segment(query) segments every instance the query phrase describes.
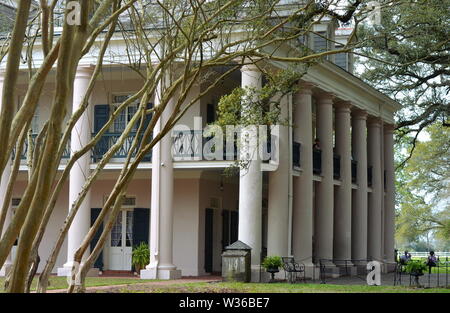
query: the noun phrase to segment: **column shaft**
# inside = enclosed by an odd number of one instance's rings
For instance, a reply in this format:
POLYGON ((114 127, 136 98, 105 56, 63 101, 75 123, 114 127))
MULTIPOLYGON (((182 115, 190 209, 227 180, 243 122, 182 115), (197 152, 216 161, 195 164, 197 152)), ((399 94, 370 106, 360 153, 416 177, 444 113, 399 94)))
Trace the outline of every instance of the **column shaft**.
POLYGON ((300 163, 301 171, 300 176, 294 178, 294 186, 293 191, 294 195, 293 214, 293 253, 296 260, 300 260, 308 266, 312 266, 312 248, 313 226, 313 182, 312 129, 312 85, 304 85, 300 92, 296 95, 296 100, 294 120, 294 141, 301 143, 300 154, 300 163))
POLYGON ((354 111, 352 118, 352 139, 353 155, 357 163, 357 177, 356 182, 358 187, 353 194, 352 205, 352 259, 367 259, 367 218, 368 214, 367 207, 368 203, 367 184, 367 127, 366 123, 367 115, 364 111, 354 111))
POLYGON ((324 94, 318 98, 317 107, 317 136, 320 141, 322 153, 322 180, 318 185, 316 196, 316 207, 314 241, 315 255, 317 262, 321 259, 333 259, 333 211, 334 197, 333 174, 333 101, 331 95, 324 94))
MULTIPOLYGON (((73 264, 73 256, 81 244, 90 227, 90 214, 91 204, 90 197, 91 191, 88 191, 87 195, 80 206, 76 215, 68 232, 68 247, 67 262, 64 266, 64 269, 58 269, 58 275, 66 276, 73 264)), ((70 172, 69 189, 69 210, 77 199, 90 173, 90 161, 91 157, 89 152, 79 158, 70 172)), ((90 117, 90 110, 86 109, 75 125, 71 133, 71 139, 70 143, 72 152, 80 151, 90 140, 91 136, 91 126, 89 121, 90 117)), ((81 105, 94 69, 90 67, 79 66, 77 69, 74 82, 73 95, 72 112, 78 110, 81 105)), ((83 262, 89 253, 87 251, 82 259, 83 262)))
MULTIPOLYGON (((273 255, 284 256, 288 255, 288 249, 289 195, 289 183, 291 163, 291 159, 289 153, 289 127, 284 125, 278 125, 273 134, 278 137, 275 148, 278 159, 274 161, 278 163, 277 170, 269 172, 268 219, 268 255, 273 255)), ((289 105, 287 95, 280 100, 281 111, 280 118, 287 121, 289 105)))
MULTIPOLYGON (((181 270, 177 270, 176 266, 173 263, 173 228, 174 210, 173 206, 174 188, 174 178, 172 153, 172 139, 170 130, 154 147, 152 153, 152 173, 151 190, 150 255, 150 261, 145 270, 141 270, 140 277, 144 279, 176 279, 181 277, 181 270)), ((161 131, 165 124, 169 119, 174 109, 176 98, 170 99, 155 126, 154 131, 155 134, 161 131)), ((158 86, 154 101, 155 107, 160 106, 163 89, 161 81, 158 86)))
POLYGON ((380 120, 374 118, 369 120, 368 131, 368 165, 372 167, 372 191, 369 195, 368 200, 368 258, 379 261, 381 261, 381 240, 382 236, 381 232, 382 224, 382 216, 381 212, 382 208, 382 188, 381 157, 380 153, 381 145, 381 140, 380 135, 381 127, 380 120))
POLYGON ((334 259, 346 260, 351 259, 351 208, 352 188, 351 165, 351 134, 350 109, 351 105, 348 103, 339 103, 336 108, 335 119, 336 131, 335 129, 336 143, 336 152, 340 157, 340 173, 341 185, 337 187, 336 194, 336 199, 334 215, 334 259))
MULTIPOLYGON (((250 156, 248 167, 240 170, 239 195, 239 216, 238 239, 248 245, 252 248, 251 255, 251 261, 253 269, 259 268, 261 255, 262 235, 262 180, 261 161, 256 147, 250 142, 254 140, 254 134, 251 129, 242 131, 241 137, 241 144, 244 151, 249 148, 250 156), (246 140, 251 141, 246 143, 246 140)), ((242 75, 242 87, 261 88, 262 84, 262 73, 254 66, 245 66, 241 69, 242 75)))
POLYGON ((395 240, 394 242, 395 224, 395 179, 394 156, 394 144, 393 133, 394 127, 390 125, 385 127, 384 136, 384 157, 386 176, 386 186, 385 184, 386 194, 384 200, 385 201, 384 210, 385 213, 384 218, 384 253, 385 261, 389 263, 395 262, 394 257, 394 248, 395 240))

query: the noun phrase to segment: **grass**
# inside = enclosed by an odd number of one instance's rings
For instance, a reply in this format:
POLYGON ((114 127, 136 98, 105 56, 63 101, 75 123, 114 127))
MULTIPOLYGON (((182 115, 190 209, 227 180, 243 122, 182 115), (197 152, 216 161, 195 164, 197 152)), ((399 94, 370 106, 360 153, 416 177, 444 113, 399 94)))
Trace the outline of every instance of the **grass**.
MULTIPOLYGON (((123 285, 142 283, 156 281, 154 280, 143 280, 134 278, 120 277, 115 278, 95 277, 86 277, 86 287, 106 286, 123 285)), ((63 277, 52 276, 49 280, 50 286, 49 284, 48 290, 65 289, 68 287, 67 278, 63 277)), ((4 292, 4 282, 5 278, 0 276, 0 292, 4 292)), ((34 278, 32 285, 32 290, 36 290, 37 282, 37 278, 34 278)))
MULTIPOLYGON (((106 290, 100 290, 96 292, 133 293, 237 293, 450 293, 450 289, 440 288, 418 288, 403 286, 378 286, 356 285, 314 284, 309 284, 299 283, 295 284, 283 283, 240 283, 236 282, 192 283, 176 283, 164 285, 142 285, 142 283, 151 282, 155 282, 155 280, 143 280, 131 278, 116 278, 88 277, 86 281, 86 287, 105 286, 112 286, 106 290)), ((57 277, 53 276, 50 280, 49 290, 59 289, 63 289, 67 288, 67 282, 65 277, 57 277)), ((0 278, 1 287, 0 291, 2 293, 4 278, 0 278)), ((33 283, 33 289, 35 289, 36 283, 36 279, 33 283)))
POLYGON ((226 282, 228 283, 194 283, 182 285, 175 285, 170 287, 177 287, 183 289, 182 287, 189 289, 193 292, 217 292, 260 293, 344 293, 421 293, 426 292, 430 293, 443 292, 450 293, 450 289, 436 288, 425 289, 419 288, 410 288, 399 286, 378 286, 356 285, 344 285, 322 284, 306 284, 300 283, 296 284, 282 283, 232 283, 226 282))
POLYGON ((416 288, 401 286, 378 286, 356 285, 313 284, 306 284, 300 283, 296 284, 282 283, 241 283, 222 282, 218 283, 196 283, 174 284, 163 286, 128 286, 123 288, 119 287, 109 290, 109 292, 134 293, 226 293, 450 293, 450 289, 438 288, 416 288))

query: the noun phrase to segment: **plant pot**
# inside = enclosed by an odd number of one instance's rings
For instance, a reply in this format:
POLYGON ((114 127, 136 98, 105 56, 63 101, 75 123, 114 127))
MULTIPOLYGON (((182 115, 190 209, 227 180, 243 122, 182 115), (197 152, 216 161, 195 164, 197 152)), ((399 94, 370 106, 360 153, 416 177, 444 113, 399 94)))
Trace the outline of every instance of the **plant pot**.
POLYGON ((275 279, 274 278, 275 273, 279 272, 279 271, 278 267, 274 268, 267 268, 267 270, 266 271, 271 274, 271 281, 269 282, 274 282, 275 279))

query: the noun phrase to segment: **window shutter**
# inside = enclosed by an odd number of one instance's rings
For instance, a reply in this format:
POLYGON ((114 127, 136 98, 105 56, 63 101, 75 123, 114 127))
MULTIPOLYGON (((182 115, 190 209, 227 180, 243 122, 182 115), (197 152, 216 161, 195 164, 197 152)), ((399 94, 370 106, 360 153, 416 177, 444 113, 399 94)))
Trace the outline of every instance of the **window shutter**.
POLYGON ((133 215, 133 247, 140 245, 141 242, 148 244, 149 236, 149 227, 150 209, 146 208, 135 208, 133 215))
MULTIPOLYGON (((90 244, 90 250, 93 251, 100 237, 103 230, 103 222, 100 227, 94 236, 90 244)), ((101 211, 101 208, 91 208, 91 228, 94 223, 98 217, 101 211)), ((101 251, 97 259, 94 264, 94 268, 98 268, 102 271, 104 266, 103 259, 103 251, 101 251)))
POLYGON ((109 118, 109 113, 110 109, 108 104, 99 104, 101 105, 96 105, 94 108, 94 132, 96 133, 101 130, 101 129, 107 122, 109 118))

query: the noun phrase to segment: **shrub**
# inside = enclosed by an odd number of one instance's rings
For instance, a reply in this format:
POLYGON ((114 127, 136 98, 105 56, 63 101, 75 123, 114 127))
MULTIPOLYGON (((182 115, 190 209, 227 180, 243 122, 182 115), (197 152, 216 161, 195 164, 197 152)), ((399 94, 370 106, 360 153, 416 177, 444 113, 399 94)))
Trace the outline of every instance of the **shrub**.
POLYGON ((138 271, 143 268, 149 263, 150 259, 150 253, 148 244, 142 241, 139 245, 134 247, 132 253, 132 263, 136 270, 136 272, 140 272, 138 271))
POLYGON ((420 274, 424 272, 427 268, 426 264, 421 261, 413 260, 412 260, 408 262, 405 269, 407 273, 413 274, 415 273, 420 274))
POLYGON ((267 256, 262 263, 262 265, 266 270, 268 269, 277 268, 277 269, 283 265, 282 260, 280 256, 267 256))

